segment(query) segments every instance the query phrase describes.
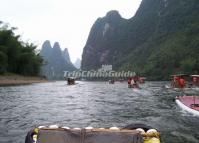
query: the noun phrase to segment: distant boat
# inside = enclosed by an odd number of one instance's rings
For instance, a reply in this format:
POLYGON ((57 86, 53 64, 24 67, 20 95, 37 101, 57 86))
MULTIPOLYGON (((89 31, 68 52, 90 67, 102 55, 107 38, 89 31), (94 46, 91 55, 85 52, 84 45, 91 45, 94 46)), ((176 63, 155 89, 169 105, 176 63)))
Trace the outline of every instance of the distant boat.
POLYGON ((172 78, 171 83, 171 87, 174 88, 179 88, 183 89, 183 88, 187 87, 188 83, 187 85, 187 77, 189 77, 189 75, 185 74, 180 74, 176 75, 171 75, 172 78))
POLYGON ((188 112, 194 114, 192 115, 196 115, 199 116, 199 97, 197 96, 179 96, 177 97, 176 98, 176 103, 184 110, 188 112))
POLYGON ((75 85, 75 78, 73 77, 68 77, 67 80, 67 84, 70 85, 75 85))
POLYGON ((109 84, 114 84, 115 82, 115 80, 111 79, 113 80, 109 80, 109 84))
POLYGON ((135 77, 130 77, 128 80, 128 88, 135 88, 139 89, 139 84, 138 86, 139 79, 138 81, 138 76, 133 76, 135 77))
POLYGON ((189 87, 187 83, 187 77, 189 77, 189 75, 185 74, 178 74, 174 75, 171 75, 171 84, 169 85, 165 85, 165 88, 168 89, 175 89, 175 90, 188 88, 189 87))

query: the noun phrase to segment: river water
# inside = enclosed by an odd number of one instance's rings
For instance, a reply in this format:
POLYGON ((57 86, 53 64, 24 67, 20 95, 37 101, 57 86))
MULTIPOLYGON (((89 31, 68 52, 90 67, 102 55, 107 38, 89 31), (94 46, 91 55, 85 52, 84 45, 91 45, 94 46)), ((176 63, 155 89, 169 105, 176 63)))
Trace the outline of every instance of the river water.
MULTIPOLYGON (((105 82, 85 82, 79 81, 77 85, 69 86, 63 81, 58 81, 56 82, 43 83, 21 86, 0 87, 0 143, 23 143, 27 132, 34 127, 41 125, 50 125, 55 124, 73 127, 84 127, 88 126, 99 127, 107 127, 114 126, 123 127, 132 123, 143 123, 152 126, 160 131, 162 143, 199 143, 199 117, 190 114, 180 109, 173 100, 180 93, 163 88, 166 82, 148 82, 142 86, 142 90, 135 90, 127 88, 127 83, 121 83, 109 84, 105 82)), ((196 92, 189 94, 198 94, 196 92)))

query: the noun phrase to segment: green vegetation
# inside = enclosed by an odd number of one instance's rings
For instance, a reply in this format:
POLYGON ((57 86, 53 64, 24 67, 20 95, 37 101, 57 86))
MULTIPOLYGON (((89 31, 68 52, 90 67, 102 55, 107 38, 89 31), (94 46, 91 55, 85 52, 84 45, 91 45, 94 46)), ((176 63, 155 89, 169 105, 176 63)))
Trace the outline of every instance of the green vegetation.
POLYGON ((21 75, 31 76, 35 76, 39 75, 40 71, 40 68, 42 64, 42 58, 35 52, 36 46, 31 43, 24 43, 24 42, 20 40, 20 36, 14 34, 14 30, 17 28, 8 28, 10 27, 2 22, 0 22, 0 74, 11 73, 13 73, 21 75))
POLYGON ((169 0, 165 1, 161 0, 142 0, 140 7, 133 18, 126 20, 119 17, 121 16, 114 17, 114 21, 107 16, 97 20, 92 28, 82 56, 82 68, 87 70, 100 68, 101 64, 112 64, 115 71, 116 70, 130 70, 147 77, 147 79, 156 80, 168 80, 171 74, 183 73, 192 74, 199 74, 199 4, 199 0, 169 0), (100 35, 104 29, 105 23, 109 23, 110 27, 106 35, 100 35))
MULTIPOLYGON (((142 11, 143 6, 140 9, 135 17, 135 22, 130 24, 137 25, 136 19, 140 19, 145 16, 147 16, 141 20, 141 22, 139 25, 143 34, 139 36, 146 40, 137 46, 136 44, 136 48, 130 52, 127 57, 123 58, 123 61, 127 61, 127 66, 130 62, 133 68, 130 70, 135 70, 136 72, 155 80, 164 80, 169 78, 169 75, 179 73, 195 74, 199 74, 199 20, 198 9, 199 1, 195 0, 190 1, 186 0, 179 1, 175 0, 173 1, 167 1, 167 7, 164 7, 164 4, 160 3, 148 3, 151 5, 157 5, 157 11, 151 7, 147 7, 155 12, 154 13, 148 14, 144 14, 144 11, 142 11), (147 18, 151 20, 147 20, 148 29, 143 28, 147 18), (150 33, 147 37, 144 36, 148 35, 143 33, 150 33), (149 21, 156 21, 154 23, 149 21), (151 32, 150 29, 154 29, 151 32), (143 15, 139 14, 142 13, 143 15)), ((126 64, 122 64, 122 68, 124 69, 126 64)), ((146 3, 144 0, 142 6, 146 3)), ((139 38, 138 41, 142 41, 139 38)))

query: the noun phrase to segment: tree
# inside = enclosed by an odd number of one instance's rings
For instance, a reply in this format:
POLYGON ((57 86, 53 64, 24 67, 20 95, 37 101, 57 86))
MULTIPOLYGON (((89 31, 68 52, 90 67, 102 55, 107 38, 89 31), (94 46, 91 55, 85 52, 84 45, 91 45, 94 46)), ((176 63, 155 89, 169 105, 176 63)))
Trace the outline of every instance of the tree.
POLYGON ((20 36, 19 35, 15 35, 13 31, 17 28, 10 27, 6 24, 2 24, 0 20, 0 73, 9 72, 24 75, 39 75, 41 66, 43 61, 41 57, 37 54, 36 55, 36 50, 35 52, 36 46, 32 43, 23 43, 25 42, 19 40, 20 38, 20 36))

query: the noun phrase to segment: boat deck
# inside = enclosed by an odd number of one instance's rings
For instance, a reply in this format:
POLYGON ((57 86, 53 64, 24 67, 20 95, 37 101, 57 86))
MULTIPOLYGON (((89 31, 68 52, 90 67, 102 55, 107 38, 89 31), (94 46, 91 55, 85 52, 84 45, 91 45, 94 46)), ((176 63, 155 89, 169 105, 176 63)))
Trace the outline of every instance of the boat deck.
POLYGON ((178 97, 178 101, 179 99, 183 104, 192 109, 199 111, 199 96, 182 96, 178 97))

